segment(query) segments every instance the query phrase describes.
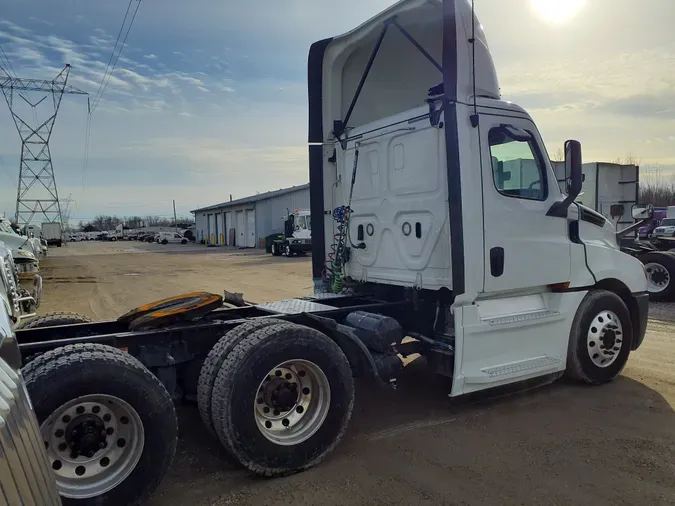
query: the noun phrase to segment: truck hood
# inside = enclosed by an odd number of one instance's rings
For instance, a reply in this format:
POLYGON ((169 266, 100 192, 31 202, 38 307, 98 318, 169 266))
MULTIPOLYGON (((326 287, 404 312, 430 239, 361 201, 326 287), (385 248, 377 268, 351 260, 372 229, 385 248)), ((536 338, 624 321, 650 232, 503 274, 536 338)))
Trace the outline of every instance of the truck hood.
POLYGON ((29 251, 25 249, 13 248, 11 252, 13 258, 15 263, 26 263, 33 262, 37 263, 37 259, 36 255, 29 251))
POLYGON ((581 237, 584 242, 589 241, 596 241, 600 244, 615 249, 619 249, 616 233, 616 229, 614 225, 601 214, 581 204, 577 203, 579 210, 579 218, 583 225, 583 233, 581 237))
POLYGON ((37 258, 42 249, 38 240, 34 238, 28 238, 24 236, 20 236, 15 234, 11 234, 4 232, 0 232, 0 241, 4 243, 6 247, 13 251, 18 250, 29 252, 37 258))
POLYGON ((675 232, 675 226, 661 226, 654 229, 655 232, 670 233, 675 232))

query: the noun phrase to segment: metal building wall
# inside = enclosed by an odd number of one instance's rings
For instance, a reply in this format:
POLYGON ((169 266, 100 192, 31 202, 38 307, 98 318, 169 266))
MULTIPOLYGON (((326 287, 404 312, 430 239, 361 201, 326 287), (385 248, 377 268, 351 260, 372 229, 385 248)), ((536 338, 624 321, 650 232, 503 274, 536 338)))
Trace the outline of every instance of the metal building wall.
POLYGON ((274 233, 283 233, 284 229, 284 221, 287 211, 293 212, 296 209, 309 209, 310 205, 310 197, 309 188, 304 188, 256 202, 255 206, 256 212, 256 245, 259 245, 260 239, 265 237, 274 233))
POLYGON ((201 241, 202 239, 206 239, 208 233, 207 228, 207 216, 206 218, 207 213, 197 212, 195 215, 195 224, 196 228, 195 235, 197 242, 201 241))

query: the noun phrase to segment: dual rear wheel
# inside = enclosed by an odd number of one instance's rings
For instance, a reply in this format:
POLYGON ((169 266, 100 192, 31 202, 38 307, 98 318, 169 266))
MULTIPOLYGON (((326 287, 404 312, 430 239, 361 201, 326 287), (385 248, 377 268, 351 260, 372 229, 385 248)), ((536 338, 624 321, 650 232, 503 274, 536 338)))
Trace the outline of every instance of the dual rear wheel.
POLYGON ((198 400, 203 421, 215 434, 233 459, 255 473, 267 476, 282 475, 306 469, 316 464, 336 446, 345 432, 353 410, 354 388, 351 368, 344 353, 329 337, 314 329, 277 320, 252 322, 233 329, 222 338, 206 359, 199 380, 198 400))

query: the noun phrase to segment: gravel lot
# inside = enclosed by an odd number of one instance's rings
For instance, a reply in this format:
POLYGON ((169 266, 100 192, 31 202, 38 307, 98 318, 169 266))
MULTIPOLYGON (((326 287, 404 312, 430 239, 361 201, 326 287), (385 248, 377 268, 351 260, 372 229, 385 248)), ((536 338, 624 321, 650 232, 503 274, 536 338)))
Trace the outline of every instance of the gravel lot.
MULTIPOLYGON (((463 505, 564 505, 675 504, 675 338, 671 321, 675 321, 675 305, 655 304, 644 345, 632 355, 622 376, 610 385, 592 388, 564 382, 505 397, 458 403, 448 400, 448 381, 429 375, 414 361, 403 376, 399 389, 391 392, 368 384, 358 384, 355 413, 345 439, 321 465, 307 472, 280 479, 260 479, 231 466, 217 443, 202 427, 195 405, 179 405, 181 439, 172 470, 155 496, 147 503, 151 506, 277 505, 299 504, 342 505, 444 504, 463 505)), ((309 258, 273 258, 269 255, 188 245, 159 245, 124 243, 78 243, 50 251, 50 257, 42 263, 45 291, 41 312, 64 310, 81 312, 98 319, 111 318, 148 301, 195 290, 244 292, 248 300, 265 301, 309 294, 312 288, 309 258)))

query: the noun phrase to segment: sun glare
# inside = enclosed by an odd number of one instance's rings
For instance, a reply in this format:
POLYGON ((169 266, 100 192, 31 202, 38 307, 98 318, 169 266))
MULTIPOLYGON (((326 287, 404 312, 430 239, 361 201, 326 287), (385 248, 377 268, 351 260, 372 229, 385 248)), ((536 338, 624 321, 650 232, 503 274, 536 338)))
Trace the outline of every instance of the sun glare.
POLYGON ((530 0, 532 6, 538 14, 541 17, 547 21, 555 23, 563 23, 570 20, 580 11, 586 0, 530 0))

